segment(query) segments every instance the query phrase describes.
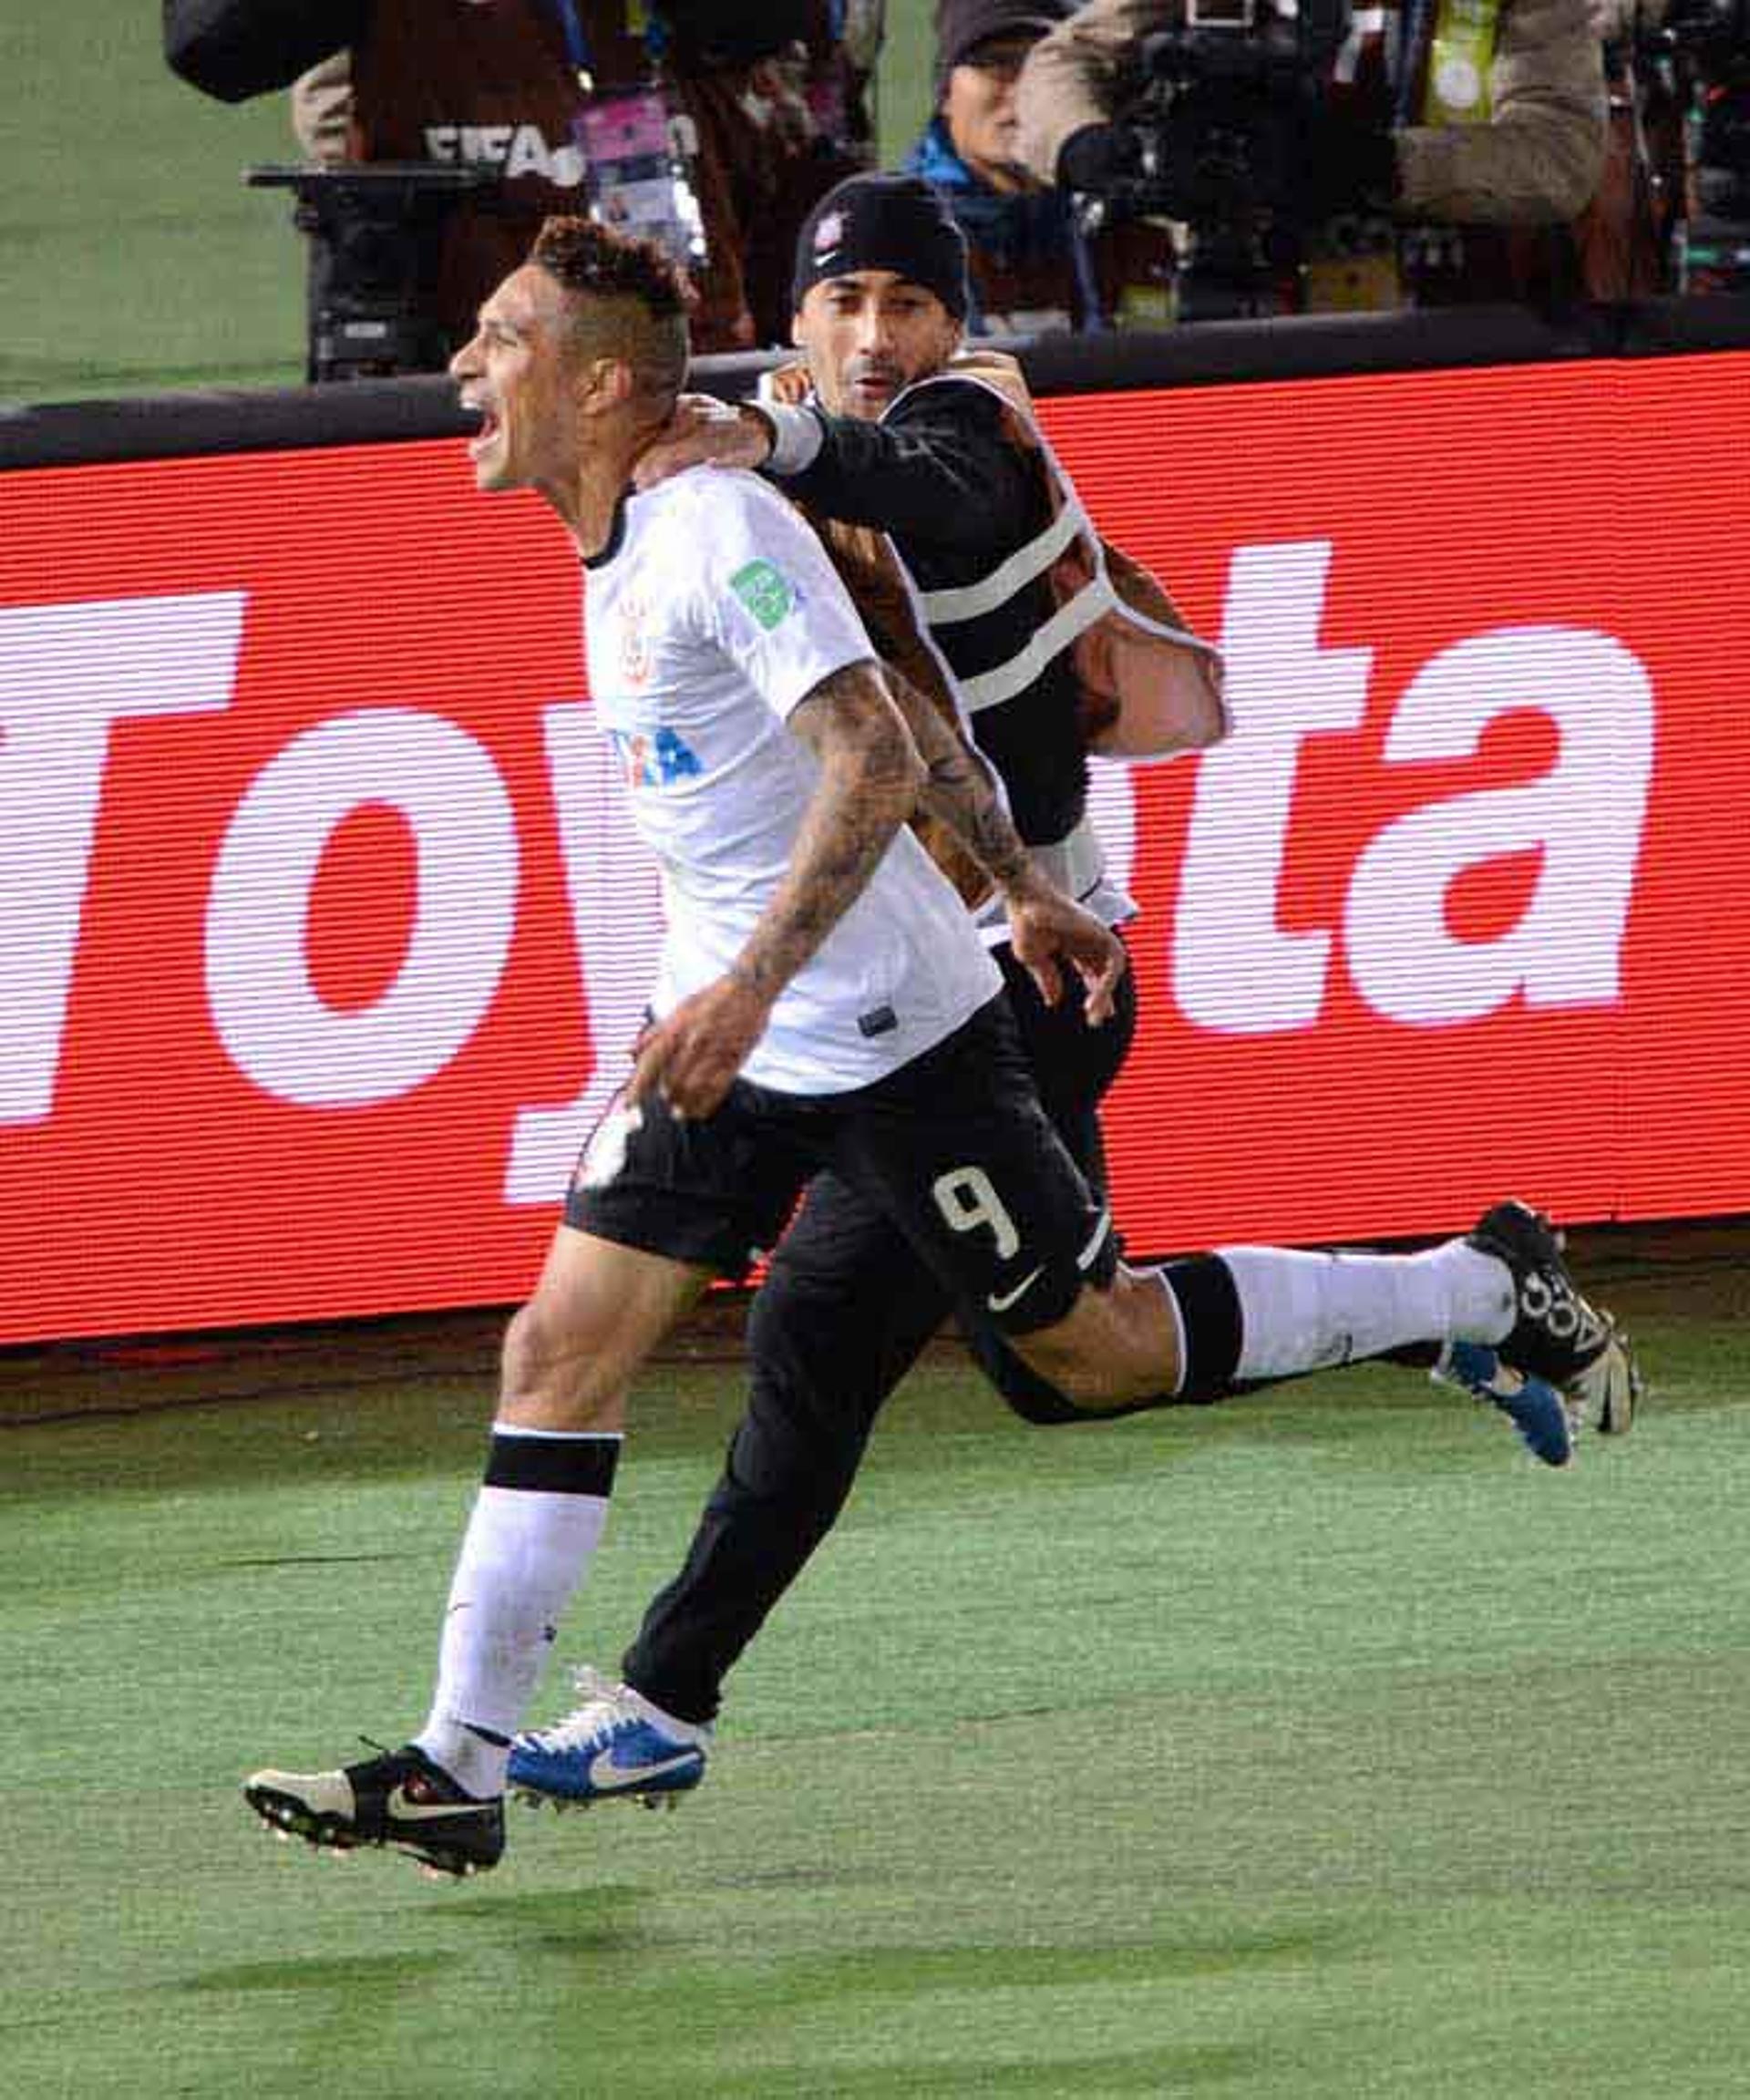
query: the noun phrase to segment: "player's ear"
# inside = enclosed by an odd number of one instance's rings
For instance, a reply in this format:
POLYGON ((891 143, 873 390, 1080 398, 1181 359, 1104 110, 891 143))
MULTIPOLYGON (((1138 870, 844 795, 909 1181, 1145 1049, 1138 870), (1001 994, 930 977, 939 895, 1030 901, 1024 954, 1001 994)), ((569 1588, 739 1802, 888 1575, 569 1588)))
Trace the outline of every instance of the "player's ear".
POLYGON ((589 360, 580 369, 575 385, 575 396, 580 411, 601 414, 624 405, 635 391, 635 376, 629 363, 618 357, 600 357, 589 360))

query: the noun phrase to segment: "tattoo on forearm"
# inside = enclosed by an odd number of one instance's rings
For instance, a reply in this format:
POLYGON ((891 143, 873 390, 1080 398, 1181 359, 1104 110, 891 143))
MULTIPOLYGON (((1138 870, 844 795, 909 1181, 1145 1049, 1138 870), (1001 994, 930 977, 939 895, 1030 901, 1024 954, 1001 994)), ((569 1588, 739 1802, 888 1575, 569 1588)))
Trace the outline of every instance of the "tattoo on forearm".
POLYGON ((802 821, 785 876, 736 961, 733 973, 762 994, 773 998, 811 956, 862 890, 892 839, 919 799, 919 757, 871 664, 848 665, 819 683, 792 715, 792 726, 813 746, 821 761, 822 774, 802 821))
POLYGON ((885 674, 925 762, 926 778, 919 800, 931 815, 943 821, 997 883, 1004 886, 1029 867, 1028 853, 1014 827, 989 762, 946 722, 923 693, 890 666, 885 674))

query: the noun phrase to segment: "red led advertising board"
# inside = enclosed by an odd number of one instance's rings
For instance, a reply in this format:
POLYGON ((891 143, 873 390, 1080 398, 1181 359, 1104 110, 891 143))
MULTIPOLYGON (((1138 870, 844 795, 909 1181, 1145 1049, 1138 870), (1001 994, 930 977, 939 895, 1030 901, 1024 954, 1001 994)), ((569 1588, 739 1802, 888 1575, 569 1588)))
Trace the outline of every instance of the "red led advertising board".
MULTIPOLYGON (((1133 1250, 1445 1231, 1511 1189, 1574 1221, 1750 1209, 1750 356, 1723 355, 1054 398, 1045 422, 1106 534, 1153 566, 1227 654, 1236 735, 1200 758, 1097 775, 1098 820, 1142 910, 1132 932, 1145 1023, 1109 1113, 1116 1208, 1133 1250)), ((479 497, 457 442, 12 472, 0 491, 0 1342, 509 1301, 530 1280, 581 1136, 624 1066, 656 942, 658 905, 582 686, 579 570, 535 499, 479 497)))

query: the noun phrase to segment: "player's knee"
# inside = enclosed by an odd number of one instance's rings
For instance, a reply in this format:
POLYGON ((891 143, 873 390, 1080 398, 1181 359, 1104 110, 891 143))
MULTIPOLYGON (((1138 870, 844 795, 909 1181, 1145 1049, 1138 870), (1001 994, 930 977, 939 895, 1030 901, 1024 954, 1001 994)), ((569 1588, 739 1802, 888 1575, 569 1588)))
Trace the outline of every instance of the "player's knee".
POLYGON ((966 1323, 967 1341, 976 1362, 1012 1413, 1032 1426, 1055 1426, 1087 1419, 1086 1412, 1072 1404, 1063 1394, 1026 1363, 1009 1343, 986 1328, 966 1323))
POLYGON ((507 1326, 501 1350, 499 1418, 575 1431, 615 1427, 623 1410, 622 1397, 596 1374, 594 1355, 584 1344, 584 1338, 568 1329, 536 1298, 520 1308, 507 1326))
POLYGON ((1146 1286, 1133 1272, 1118 1268, 1109 1282, 1086 1286, 1065 1316, 1049 1327, 1009 1339, 1034 1372, 1078 1413, 1097 1415, 1161 1403, 1179 1385, 1178 1337, 1159 1285, 1146 1286))
POLYGON ((1004 1398, 1028 1419, 1042 1424, 1076 1418, 1131 1396, 1116 1386, 1111 1367, 1070 1330, 1074 1323, 1066 1321, 1053 1328, 1010 1339, 1034 1376, 1029 1392, 1050 1396, 1046 1405, 1033 1414, 1017 1405, 1014 1395, 1004 1389, 1004 1398))

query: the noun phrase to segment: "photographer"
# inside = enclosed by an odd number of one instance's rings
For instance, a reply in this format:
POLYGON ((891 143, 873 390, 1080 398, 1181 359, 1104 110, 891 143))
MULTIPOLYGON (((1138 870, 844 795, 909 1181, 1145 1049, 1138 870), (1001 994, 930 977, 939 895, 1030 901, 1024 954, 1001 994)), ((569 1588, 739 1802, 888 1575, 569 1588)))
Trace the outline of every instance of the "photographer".
MULTIPOLYGON (((419 361, 438 364, 470 332, 479 301, 520 260, 543 217, 586 208, 657 238, 687 261, 699 304, 690 321, 697 350, 743 349, 783 327, 788 313, 756 314, 750 285, 767 246, 787 256, 795 228, 814 197, 847 170, 808 113, 807 75, 832 72, 825 0, 772 0, 753 25, 734 9, 686 0, 654 8, 623 0, 497 0, 490 7, 440 0, 163 0, 164 48, 170 68, 204 92, 232 102, 300 82, 293 108, 300 133, 329 167, 345 126, 344 166, 392 163, 484 170, 490 182, 441 211, 409 186, 407 267, 430 345, 419 361), (652 119, 664 151, 654 180, 646 148, 652 119), (789 92, 791 65, 803 85, 789 92)), ((345 244, 345 226, 324 220, 319 229, 333 249, 345 244)), ((323 211, 339 222, 345 200, 323 211)))
MULTIPOLYGON (((1403 7, 1354 12, 1299 131, 1304 253, 1332 252, 1333 229, 1376 215, 1404 228, 1396 245, 1405 293, 1421 303, 1521 296, 1557 299, 1580 288, 1571 226, 1596 192, 1604 159, 1605 104, 1600 39, 1584 0, 1406 0, 1403 7)), ((1142 146, 1122 113, 1141 87, 1142 46, 1151 33, 1186 26, 1185 0, 1092 0, 1035 47, 1019 86, 1022 151, 1036 173, 1096 196, 1120 187, 1141 170, 1142 146)))
POLYGON ((1014 91, 1029 53, 1045 34, 1072 12, 1070 0, 942 0, 937 10, 936 109, 903 166, 930 183, 945 203, 967 242, 971 298, 968 333, 1024 335, 1163 318, 1164 287, 1171 267, 1171 236, 1162 222, 1135 219, 1084 237, 1064 190, 1038 182, 1019 159, 1014 91))

